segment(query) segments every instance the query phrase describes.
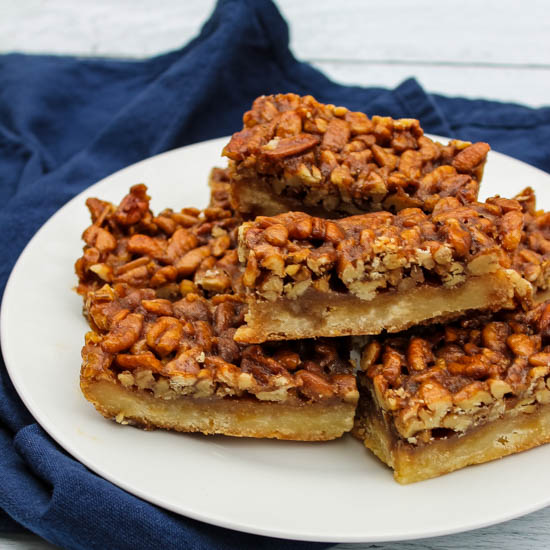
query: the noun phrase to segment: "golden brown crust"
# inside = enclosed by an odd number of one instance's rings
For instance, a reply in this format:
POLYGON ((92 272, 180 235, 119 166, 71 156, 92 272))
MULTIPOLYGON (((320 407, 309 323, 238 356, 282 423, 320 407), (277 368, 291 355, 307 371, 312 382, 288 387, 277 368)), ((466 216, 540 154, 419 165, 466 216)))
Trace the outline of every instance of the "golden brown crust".
POLYGON ((366 301, 354 295, 334 292, 320 292, 310 288, 297 299, 281 298, 273 302, 262 300, 250 301, 245 319, 247 324, 236 330, 235 340, 240 342, 257 343, 269 341, 316 337, 328 337, 369 334, 378 334, 383 331, 396 332, 417 324, 423 324, 453 320, 472 310, 497 310, 503 307, 514 308, 518 292, 529 286, 514 270, 498 270, 493 273, 470 277, 462 284, 449 288, 431 285, 421 285, 410 290, 378 293, 373 299, 366 301))
POLYGON ((198 399, 186 396, 179 396, 170 400, 159 399, 145 390, 133 390, 109 380, 86 379, 82 381, 82 390, 87 399, 94 404, 99 413, 122 424, 129 424, 148 429, 160 428, 188 432, 198 432, 206 434, 221 434, 242 437, 255 437, 305 441, 325 441, 339 437, 352 428, 355 404, 343 402, 325 403, 276 403, 247 398, 233 399, 198 399))
POLYGON ((475 202, 489 146, 485 143, 472 144, 455 140, 444 146, 425 137, 417 120, 373 116, 371 120, 363 113, 349 111, 345 108, 320 104, 311 96, 301 97, 293 94, 258 97, 243 118, 244 129, 234 135, 223 152, 230 160, 229 170, 232 180, 244 184, 233 188, 235 205, 240 211, 257 215, 262 213, 264 196, 255 197, 247 187, 258 182, 263 190, 284 200, 272 200, 272 208, 278 204, 281 208, 277 213, 284 211, 285 199, 300 199, 304 211, 325 217, 339 217, 382 209, 395 211, 416 206, 430 213, 439 198, 453 196, 464 202, 475 202))

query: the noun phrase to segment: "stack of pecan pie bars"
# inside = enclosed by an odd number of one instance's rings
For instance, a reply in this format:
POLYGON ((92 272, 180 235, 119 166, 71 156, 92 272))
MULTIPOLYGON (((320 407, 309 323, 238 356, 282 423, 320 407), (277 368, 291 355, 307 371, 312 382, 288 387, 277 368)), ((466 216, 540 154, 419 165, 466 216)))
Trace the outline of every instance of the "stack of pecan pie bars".
POLYGON ((455 140, 443 145, 425 136, 417 120, 364 115, 293 94, 259 97, 243 118, 244 126, 222 150, 230 162, 226 169, 213 168, 210 178, 210 205, 205 209, 189 208, 151 213, 146 186, 136 184, 118 206, 98 199, 87 199, 93 224, 84 231, 85 251, 75 265, 90 327, 82 354, 81 389, 101 414, 120 423, 212 434, 312 441, 332 440, 349 431, 392 468, 399 483, 414 482, 550 442, 550 303, 543 300, 550 281, 550 215, 536 210, 534 192, 529 188, 513 199, 494 197, 478 203, 478 192, 489 145, 455 140), (359 369, 349 358, 353 347, 362 347, 359 369))

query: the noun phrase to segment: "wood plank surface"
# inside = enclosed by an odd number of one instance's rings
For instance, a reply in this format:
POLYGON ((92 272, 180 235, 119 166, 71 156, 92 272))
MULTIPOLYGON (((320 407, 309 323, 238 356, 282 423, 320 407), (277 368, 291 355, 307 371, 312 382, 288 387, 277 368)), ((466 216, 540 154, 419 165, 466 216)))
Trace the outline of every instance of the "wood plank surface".
POLYGON ((278 4, 292 25, 291 44, 296 54, 306 59, 319 60, 367 60, 437 61, 441 62, 513 64, 539 64, 549 68, 549 47, 550 20, 547 0, 529 0, 522 2, 514 0, 463 0, 459 2, 424 0, 394 0, 382 2, 370 2, 362 0, 349 0, 345 2, 278 0, 278 4))
MULTIPOLYGON (((464 0, 460 2, 421 0, 394 0, 383 2, 312 0, 279 0, 277 4, 289 22, 292 48, 297 57, 313 63, 333 79, 350 84, 393 87, 409 76, 416 76, 427 90, 453 96, 478 97, 522 103, 534 106, 550 105, 550 17, 546 16, 547 0, 519 2, 513 0, 487 1, 464 0)), ((0 19, 0 51, 19 51, 93 56, 144 57, 179 48, 197 34, 214 5, 214 0, 157 0, 152 8, 151 0, 97 0, 85 3, 68 0, 24 0, 8 2, 2 6, 3 15, 0 19)))

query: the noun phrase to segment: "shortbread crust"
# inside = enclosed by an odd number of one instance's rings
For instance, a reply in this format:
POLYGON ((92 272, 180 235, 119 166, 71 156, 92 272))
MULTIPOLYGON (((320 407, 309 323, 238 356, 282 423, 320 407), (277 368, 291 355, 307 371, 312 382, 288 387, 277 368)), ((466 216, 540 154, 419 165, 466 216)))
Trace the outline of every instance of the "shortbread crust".
POLYGON ((264 301, 251 301, 245 319, 247 324, 237 330, 235 339, 242 342, 257 343, 269 341, 318 337, 332 337, 354 335, 375 335, 384 331, 397 332, 419 324, 450 321, 473 310, 496 310, 504 307, 513 308, 518 291, 525 289, 525 283, 514 270, 498 270, 483 276, 472 276, 464 283, 452 288, 444 288, 429 285, 419 286, 408 291, 384 292, 367 301, 353 295, 336 293, 320 293, 315 290, 308 290, 297 300, 282 298, 274 302, 264 301))
POLYGON ((332 403, 329 407, 324 403, 294 404, 262 402, 252 399, 198 399, 184 396, 169 400, 158 399, 146 391, 128 389, 119 384, 101 380, 84 380, 81 384, 82 391, 87 398, 105 418, 112 419, 122 424, 129 424, 146 429, 160 428, 185 432, 199 432, 207 435, 218 434, 240 437, 269 438, 305 441, 324 441, 338 438, 352 427, 354 406, 347 403, 332 403))

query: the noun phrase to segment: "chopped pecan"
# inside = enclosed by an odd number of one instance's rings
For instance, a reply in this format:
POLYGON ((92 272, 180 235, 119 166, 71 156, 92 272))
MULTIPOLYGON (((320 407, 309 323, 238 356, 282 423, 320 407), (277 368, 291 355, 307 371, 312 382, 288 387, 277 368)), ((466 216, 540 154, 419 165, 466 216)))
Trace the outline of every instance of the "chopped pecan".
POLYGON ((115 321, 109 332, 103 340, 101 346, 104 350, 110 353, 116 353, 130 348, 138 339, 143 326, 143 316, 137 313, 130 313, 122 319, 115 321))
POLYGON ((163 357, 171 353, 178 348, 181 339, 183 335, 183 328, 179 320, 173 317, 160 316, 154 324, 148 327, 146 335, 147 345, 151 348, 158 354, 163 357))
POLYGON ((148 212, 149 206, 149 198, 146 193, 147 190, 145 185, 141 184, 132 187, 129 194, 124 198, 114 214, 115 220, 120 224, 126 226, 136 224, 148 212))
POLYGON ((307 150, 318 144, 320 140, 318 137, 305 134, 300 134, 287 138, 283 138, 279 139, 275 138, 262 147, 262 154, 269 159, 280 159, 302 153, 307 150))
POLYGON ((101 253, 110 252, 116 248, 116 239, 106 230, 93 224, 83 233, 83 239, 87 245, 96 249, 101 253))
POLYGON ((472 170, 484 162, 491 147, 486 143, 478 142, 467 147, 458 153, 451 164, 460 172, 467 172, 472 170))

